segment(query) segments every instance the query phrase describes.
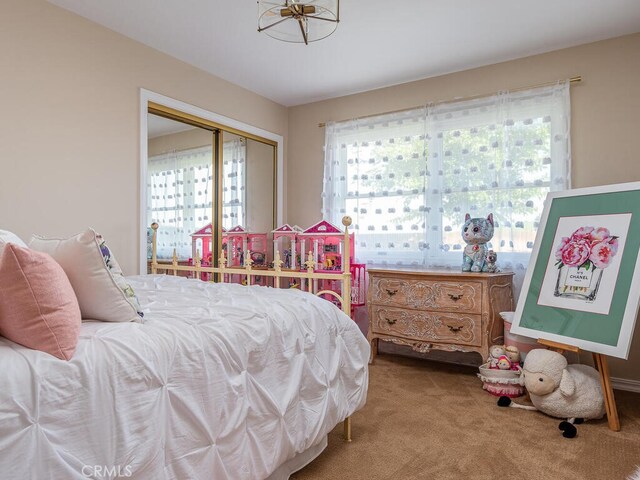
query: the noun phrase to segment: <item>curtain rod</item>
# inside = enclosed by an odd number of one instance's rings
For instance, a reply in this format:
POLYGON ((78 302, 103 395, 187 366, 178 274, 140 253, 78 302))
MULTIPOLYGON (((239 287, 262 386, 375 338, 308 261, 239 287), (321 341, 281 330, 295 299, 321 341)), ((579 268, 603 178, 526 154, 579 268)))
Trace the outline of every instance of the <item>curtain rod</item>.
MULTIPOLYGON (((362 116, 356 118, 341 120, 337 122, 340 122, 369 118, 389 114, 390 114, 421 108, 425 105, 421 105, 419 106, 409 107, 401 109, 362 116)), ((456 98, 449 100, 434 102, 437 104, 448 103, 452 103, 477 99, 494 95, 492 94, 482 94, 461 98, 456 98)), ((558 83, 557 81, 555 82, 549 82, 508 90, 510 92, 515 92, 537 88, 539 88, 553 85, 558 83)), ((570 78, 569 80, 570 84, 582 82, 582 77, 579 75, 570 78)), ((322 128, 326 126, 326 122, 320 122, 317 127, 322 128)))

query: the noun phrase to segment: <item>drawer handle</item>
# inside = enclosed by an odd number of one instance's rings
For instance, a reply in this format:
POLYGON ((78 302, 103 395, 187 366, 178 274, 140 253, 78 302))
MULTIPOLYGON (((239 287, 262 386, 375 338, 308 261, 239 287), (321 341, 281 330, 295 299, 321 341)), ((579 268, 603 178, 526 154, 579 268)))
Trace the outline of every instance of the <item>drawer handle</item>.
POLYGON ((394 325, 397 321, 397 319, 390 319, 388 318, 386 319, 388 324, 390 325, 394 325))
POLYGON ((394 296, 398 291, 396 288, 396 290, 386 289, 387 294, 390 296, 394 296))
POLYGON ((465 325, 455 327, 451 325, 447 325, 448 329, 453 333, 457 333, 461 331, 464 326, 465 325))
POLYGON ((463 294, 450 294, 452 293, 448 294, 448 295, 452 301, 456 302, 459 300, 463 297, 463 294))

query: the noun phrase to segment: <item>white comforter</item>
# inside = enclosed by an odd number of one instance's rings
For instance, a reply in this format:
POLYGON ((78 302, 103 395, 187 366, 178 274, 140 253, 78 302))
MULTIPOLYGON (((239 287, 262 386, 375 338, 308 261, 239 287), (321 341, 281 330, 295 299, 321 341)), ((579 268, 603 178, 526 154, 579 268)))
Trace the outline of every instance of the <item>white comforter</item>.
POLYGON ((69 363, 47 354, 24 348, 0 337, 0 477, 8 479, 59 479, 106 478, 168 479, 265 479, 282 463, 310 447, 319 443, 336 424, 363 406, 367 395, 369 346, 356 324, 329 302, 296 290, 278 290, 255 286, 220 285, 166 276, 129 277, 145 311, 145 323, 120 323, 84 322, 78 349, 69 363))

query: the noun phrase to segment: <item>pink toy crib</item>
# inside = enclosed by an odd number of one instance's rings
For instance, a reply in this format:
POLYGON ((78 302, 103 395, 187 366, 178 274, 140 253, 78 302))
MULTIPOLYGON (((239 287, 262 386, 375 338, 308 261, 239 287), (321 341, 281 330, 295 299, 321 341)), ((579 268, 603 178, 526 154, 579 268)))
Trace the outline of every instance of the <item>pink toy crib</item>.
POLYGON ((355 311, 357 307, 365 306, 366 300, 366 289, 367 285, 366 270, 366 264, 350 264, 350 270, 352 279, 351 292, 351 318, 355 321, 355 311))

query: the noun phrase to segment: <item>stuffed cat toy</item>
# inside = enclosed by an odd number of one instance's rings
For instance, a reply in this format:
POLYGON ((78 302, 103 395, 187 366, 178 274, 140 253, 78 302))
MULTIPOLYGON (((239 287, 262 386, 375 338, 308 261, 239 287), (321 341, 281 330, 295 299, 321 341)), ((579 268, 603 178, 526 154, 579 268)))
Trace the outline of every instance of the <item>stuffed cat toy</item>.
POLYGON ((497 253, 493 250, 489 250, 487 253, 486 263, 484 268, 483 266, 483 271, 490 273, 496 273, 501 272, 496 263, 497 261, 497 253))
POLYGON ((463 259, 462 272, 480 272, 487 271, 488 265, 485 264, 488 252, 487 243, 492 237, 494 232, 494 226, 493 215, 490 213, 486 219, 482 218, 473 218, 467 213, 465 218, 465 222, 462 229, 462 238, 467 244, 463 252, 463 259))

